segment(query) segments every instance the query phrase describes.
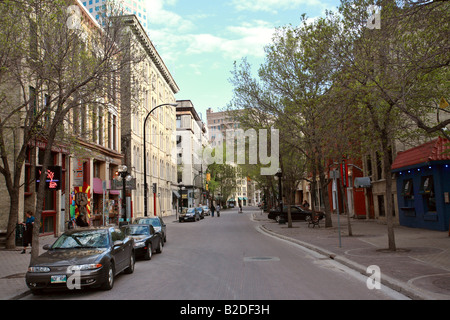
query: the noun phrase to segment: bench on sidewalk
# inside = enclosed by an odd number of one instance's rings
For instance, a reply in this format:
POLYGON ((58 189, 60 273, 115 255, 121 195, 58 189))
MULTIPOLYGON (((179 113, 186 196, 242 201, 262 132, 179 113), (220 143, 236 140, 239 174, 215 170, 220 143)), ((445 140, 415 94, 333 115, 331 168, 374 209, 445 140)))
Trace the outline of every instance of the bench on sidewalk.
POLYGON ((320 222, 324 217, 323 213, 318 215, 315 215, 311 217, 307 220, 308 222, 308 227, 313 226, 313 229, 316 226, 320 227, 320 222))

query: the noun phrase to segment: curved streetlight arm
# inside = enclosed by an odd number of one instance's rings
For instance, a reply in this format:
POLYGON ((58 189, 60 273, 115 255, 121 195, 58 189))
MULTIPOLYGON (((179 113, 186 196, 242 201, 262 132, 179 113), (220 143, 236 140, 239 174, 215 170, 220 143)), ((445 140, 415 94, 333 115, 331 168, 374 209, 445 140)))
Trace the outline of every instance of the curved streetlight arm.
MULTIPOLYGON (((178 105, 174 103, 166 103, 157 106, 152 109, 147 115, 144 121, 143 134, 144 134, 143 139, 144 148, 143 146, 144 156, 144 216, 147 217, 148 215, 148 205, 147 201, 148 195, 147 174, 147 170, 146 161, 147 163, 146 154, 146 123, 149 117, 152 113, 155 110, 161 107, 166 106, 171 106, 175 107, 178 105)), ((156 216, 156 211, 155 214, 156 216)))

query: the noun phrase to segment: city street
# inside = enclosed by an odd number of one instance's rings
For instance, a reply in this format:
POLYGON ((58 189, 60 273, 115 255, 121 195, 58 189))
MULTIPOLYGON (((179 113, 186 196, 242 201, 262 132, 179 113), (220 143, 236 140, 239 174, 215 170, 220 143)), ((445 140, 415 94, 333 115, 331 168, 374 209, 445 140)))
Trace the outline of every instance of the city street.
POLYGON ((174 217, 167 221, 167 241, 161 254, 155 254, 150 261, 138 260, 133 275, 122 274, 117 277, 114 287, 111 291, 92 290, 51 293, 47 292, 38 296, 28 295, 23 299, 103 299, 112 300, 121 299, 140 300, 259 300, 344 299, 355 300, 404 299, 404 296, 383 286, 383 290, 369 290, 366 284, 367 278, 330 259, 296 245, 268 235, 260 231, 258 222, 251 220, 252 209, 246 207, 243 214, 238 214, 236 210, 223 211, 220 217, 209 217, 197 222, 176 223, 174 217))

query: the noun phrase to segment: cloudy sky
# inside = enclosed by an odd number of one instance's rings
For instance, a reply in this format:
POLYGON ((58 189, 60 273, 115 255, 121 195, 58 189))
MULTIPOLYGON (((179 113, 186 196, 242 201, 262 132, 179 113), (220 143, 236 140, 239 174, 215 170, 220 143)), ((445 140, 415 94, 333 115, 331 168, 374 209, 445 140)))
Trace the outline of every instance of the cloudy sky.
POLYGON ((339 0, 176 0, 146 0, 150 21, 150 37, 175 80, 180 88, 180 92, 175 97, 179 100, 191 100, 198 111, 206 122, 206 109, 211 107, 217 112, 229 103, 232 97, 232 87, 229 82, 234 61, 239 61, 246 56, 255 71, 264 60, 264 46, 270 43, 275 28, 287 25, 299 25, 301 14, 305 13, 310 18, 324 15, 326 9, 334 10, 339 3, 339 0))

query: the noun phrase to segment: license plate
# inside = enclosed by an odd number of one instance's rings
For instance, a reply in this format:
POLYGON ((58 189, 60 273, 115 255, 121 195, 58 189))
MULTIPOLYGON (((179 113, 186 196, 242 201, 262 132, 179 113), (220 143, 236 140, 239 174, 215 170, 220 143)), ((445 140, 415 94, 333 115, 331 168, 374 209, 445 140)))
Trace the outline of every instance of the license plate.
POLYGON ((66 283, 67 281, 67 276, 65 275, 53 275, 55 276, 51 276, 51 283, 66 283))
POLYGON ((185 220, 188 220, 190 218, 188 217, 184 217, 185 220))

